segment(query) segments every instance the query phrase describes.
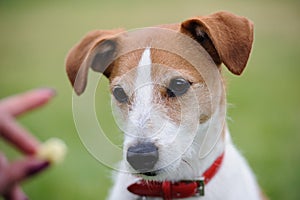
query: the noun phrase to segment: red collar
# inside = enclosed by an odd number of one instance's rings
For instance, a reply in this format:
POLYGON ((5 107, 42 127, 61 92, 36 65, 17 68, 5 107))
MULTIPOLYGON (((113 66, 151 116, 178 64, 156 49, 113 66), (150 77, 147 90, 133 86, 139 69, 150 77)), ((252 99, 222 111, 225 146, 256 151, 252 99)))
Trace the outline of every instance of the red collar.
POLYGON ((224 153, 222 153, 208 169, 202 175, 201 179, 197 180, 185 180, 176 182, 166 181, 160 182, 156 181, 152 181, 140 180, 137 182, 132 184, 126 189, 132 193, 144 197, 161 197, 165 200, 169 200, 179 198, 186 198, 196 196, 204 196, 204 185, 208 183, 212 179, 219 169, 223 161, 224 153))

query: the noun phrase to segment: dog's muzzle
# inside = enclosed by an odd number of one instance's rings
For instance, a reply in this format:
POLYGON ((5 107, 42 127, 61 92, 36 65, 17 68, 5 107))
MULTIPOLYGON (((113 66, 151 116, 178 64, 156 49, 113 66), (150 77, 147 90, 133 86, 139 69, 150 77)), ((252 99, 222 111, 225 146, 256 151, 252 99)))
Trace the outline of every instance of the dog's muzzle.
POLYGON ((153 143, 149 142, 144 142, 142 143, 138 143, 135 145, 128 148, 127 153, 127 157, 126 157, 129 164, 136 170, 140 173, 146 173, 151 171, 154 167, 159 158, 158 149, 153 143))

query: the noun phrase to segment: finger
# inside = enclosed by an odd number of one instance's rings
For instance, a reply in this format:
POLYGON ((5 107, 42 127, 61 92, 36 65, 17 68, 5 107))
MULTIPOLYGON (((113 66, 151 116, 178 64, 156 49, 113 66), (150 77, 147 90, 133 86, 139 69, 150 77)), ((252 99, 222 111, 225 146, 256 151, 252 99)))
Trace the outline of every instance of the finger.
POLYGON ((7 200, 28 200, 27 196, 25 194, 21 188, 20 186, 16 185, 15 185, 10 189, 12 190, 9 190, 7 194, 4 194, 4 199, 7 200))
MULTIPOLYGON (((8 165, 8 161, 5 155, 1 152, 0 153, 0 175, 1 173, 5 167, 6 166, 8 165)), ((1 175, 0 177, 1 179, 1 175)))
POLYGON ((0 138, 2 135, 2 137, 21 151, 26 154, 35 154, 39 146, 39 141, 29 133, 26 129, 21 126, 15 121, 13 117, 9 116, 0 116, 0 138))
POLYGON ((10 97, 4 99, 0 101, 0 110, 4 110, 7 113, 11 115, 16 116, 28 111, 34 109, 43 105, 49 101, 54 95, 55 97, 55 90, 47 88, 43 88, 41 89, 37 89, 10 97))
POLYGON ((10 180, 9 181, 13 183, 18 183, 24 180, 41 172, 50 166, 50 165, 49 161, 45 161, 32 157, 27 157, 26 159, 22 160, 15 161, 15 162, 11 164, 8 172, 10 180))
POLYGON ((9 164, 7 159, 4 154, 0 152, 0 196, 6 191, 9 186, 8 187, 7 180, 7 175, 6 171, 9 164))

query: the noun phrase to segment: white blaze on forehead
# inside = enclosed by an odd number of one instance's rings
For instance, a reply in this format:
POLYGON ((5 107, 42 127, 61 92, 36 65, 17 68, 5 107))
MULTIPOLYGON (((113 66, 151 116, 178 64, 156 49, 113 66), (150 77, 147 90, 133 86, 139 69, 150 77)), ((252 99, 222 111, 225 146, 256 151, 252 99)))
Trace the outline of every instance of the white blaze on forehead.
POLYGON ((151 53, 150 48, 146 48, 143 53, 139 62, 137 70, 136 82, 136 86, 139 87, 144 83, 149 82, 151 82, 151 66, 152 62, 151 57, 151 53))
POLYGON ((132 112, 130 114, 130 120, 134 125, 135 126, 139 128, 145 128, 145 126, 147 122, 150 118, 150 114, 152 106, 151 103, 152 102, 153 86, 151 76, 151 64, 152 66, 151 53, 150 48, 146 48, 143 53, 139 62, 137 69, 135 84, 135 99, 134 99, 132 112))

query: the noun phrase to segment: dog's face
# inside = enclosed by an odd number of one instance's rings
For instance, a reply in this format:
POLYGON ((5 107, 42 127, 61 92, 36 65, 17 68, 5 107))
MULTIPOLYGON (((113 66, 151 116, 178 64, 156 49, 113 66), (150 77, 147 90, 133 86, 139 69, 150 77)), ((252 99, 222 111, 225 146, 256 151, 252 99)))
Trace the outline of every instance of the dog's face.
MULTIPOLYGON (((180 55, 152 45, 154 40, 160 40, 159 34, 147 31, 139 38, 119 34, 120 30, 112 31, 96 31, 89 34, 75 47, 71 51, 67 60, 67 72, 76 92, 80 94, 84 91, 87 79, 87 72, 89 67, 96 71, 103 73, 110 80, 110 89, 115 112, 118 116, 118 123, 124 134, 124 143, 123 147, 125 165, 129 171, 149 179, 162 180, 177 176, 178 168, 187 168, 190 172, 194 170, 190 161, 198 156, 198 152, 202 138, 201 134, 206 131, 213 118, 218 120, 219 108, 225 105, 225 94, 216 83, 211 86, 206 82, 218 82, 207 72, 219 71, 222 61, 232 73, 238 74, 242 72, 246 64, 251 48, 253 38, 252 25, 248 20, 225 12, 221 12, 205 17, 194 18, 186 21, 181 24, 161 26, 184 35, 192 40, 203 49, 208 56, 201 57, 203 63, 214 63, 205 68, 197 67, 180 55), (126 46, 130 46, 134 43, 142 43, 141 47, 131 51, 120 53, 126 46)), ((163 45, 170 46, 174 42, 180 51, 186 51, 186 44, 175 40, 162 41, 163 45)), ((196 49, 189 48, 189 51, 196 51, 196 49)), ((215 137, 211 133, 208 137, 215 137)), ((218 123, 215 119, 214 123, 218 123)))
POLYGON ((129 171, 147 176, 164 176, 177 168, 182 161, 184 154, 193 141, 198 128, 208 120, 212 113, 210 95, 206 84, 200 73, 189 63, 179 56, 162 50, 154 49, 149 47, 132 52, 119 58, 111 72, 110 85, 114 108, 120 119, 121 127, 125 134, 124 139, 124 155, 129 171))

